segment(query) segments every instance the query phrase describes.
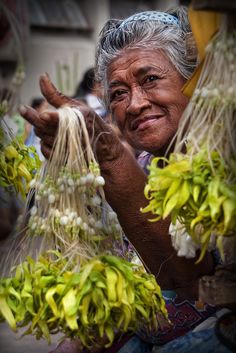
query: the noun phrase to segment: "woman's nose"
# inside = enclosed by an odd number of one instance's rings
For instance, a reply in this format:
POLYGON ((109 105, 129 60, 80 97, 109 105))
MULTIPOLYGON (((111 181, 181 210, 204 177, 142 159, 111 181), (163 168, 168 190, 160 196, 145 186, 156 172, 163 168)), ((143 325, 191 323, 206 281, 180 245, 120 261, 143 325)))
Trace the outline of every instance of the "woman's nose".
POLYGON ((150 103, 148 99, 145 91, 143 91, 141 87, 137 87, 131 91, 130 97, 127 109, 127 113, 132 115, 136 115, 138 114, 144 109, 150 106, 150 103))

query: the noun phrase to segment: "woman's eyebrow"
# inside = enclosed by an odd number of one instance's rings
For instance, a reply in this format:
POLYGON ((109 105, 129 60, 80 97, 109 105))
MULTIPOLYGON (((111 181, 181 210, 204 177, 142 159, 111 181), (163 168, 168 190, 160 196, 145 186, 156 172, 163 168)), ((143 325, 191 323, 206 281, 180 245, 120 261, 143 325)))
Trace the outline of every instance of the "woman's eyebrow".
POLYGON ((137 70, 136 74, 137 76, 142 75, 144 75, 150 72, 151 71, 155 70, 157 72, 161 72, 164 70, 161 67, 152 65, 148 65, 148 66, 141 67, 137 70))
POLYGON ((110 82, 108 88, 111 89, 111 88, 119 86, 119 85, 124 84, 122 81, 116 80, 114 80, 110 82))
POLYGON ((146 66, 139 68, 136 73, 138 75, 142 75, 148 73, 149 71, 154 69, 154 67, 152 66, 146 66))
MULTIPOLYGON (((141 76, 146 74, 151 71, 155 70, 160 72, 162 71, 161 67, 159 67, 152 65, 149 65, 145 66, 138 68, 135 74, 135 76, 141 76)), ((124 85, 124 82, 120 80, 114 80, 109 83, 108 89, 110 89, 114 87, 116 87, 120 85, 124 85)))

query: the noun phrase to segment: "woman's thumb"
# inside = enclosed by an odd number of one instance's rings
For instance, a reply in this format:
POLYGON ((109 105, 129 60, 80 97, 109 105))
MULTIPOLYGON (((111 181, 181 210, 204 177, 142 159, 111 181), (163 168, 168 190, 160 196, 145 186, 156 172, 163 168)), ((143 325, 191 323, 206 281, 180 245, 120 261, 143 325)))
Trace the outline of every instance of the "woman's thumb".
POLYGON ((77 102, 75 100, 68 97, 63 94, 57 90, 55 86, 52 83, 48 74, 46 72, 45 74, 41 75, 39 80, 41 92, 48 102, 50 104, 56 108, 58 108, 64 105, 75 105, 77 102))

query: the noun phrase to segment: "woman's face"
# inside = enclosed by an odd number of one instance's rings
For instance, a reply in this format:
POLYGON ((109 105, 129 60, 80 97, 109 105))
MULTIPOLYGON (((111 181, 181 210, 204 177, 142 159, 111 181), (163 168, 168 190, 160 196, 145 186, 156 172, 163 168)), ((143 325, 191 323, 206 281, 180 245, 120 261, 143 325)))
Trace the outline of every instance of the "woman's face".
POLYGON ((108 80, 110 109, 113 117, 116 121, 124 137, 135 149, 147 151, 157 155, 164 153, 170 142, 176 132, 179 121, 188 101, 181 91, 183 85, 185 80, 174 67, 167 57, 161 50, 153 49, 125 49, 120 56, 111 63, 108 69, 108 80))

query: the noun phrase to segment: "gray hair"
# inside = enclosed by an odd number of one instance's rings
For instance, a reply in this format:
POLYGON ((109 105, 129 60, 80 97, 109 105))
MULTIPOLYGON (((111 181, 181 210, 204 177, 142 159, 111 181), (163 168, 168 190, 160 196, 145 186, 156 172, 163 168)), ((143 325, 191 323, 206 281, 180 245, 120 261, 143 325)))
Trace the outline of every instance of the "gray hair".
POLYGON ((126 48, 142 48, 161 49, 165 53, 176 69, 185 79, 189 78, 195 69, 197 62, 197 53, 195 43, 192 36, 191 29, 188 19, 186 7, 182 6, 166 12, 178 18, 178 24, 167 24, 156 21, 151 18, 145 21, 140 20, 132 21, 126 21, 113 19, 108 21, 104 26, 100 34, 100 39, 97 46, 96 55, 96 79, 104 85, 105 95, 107 88, 107 69, 112 61, 121 54, 122 50, 126 48))

